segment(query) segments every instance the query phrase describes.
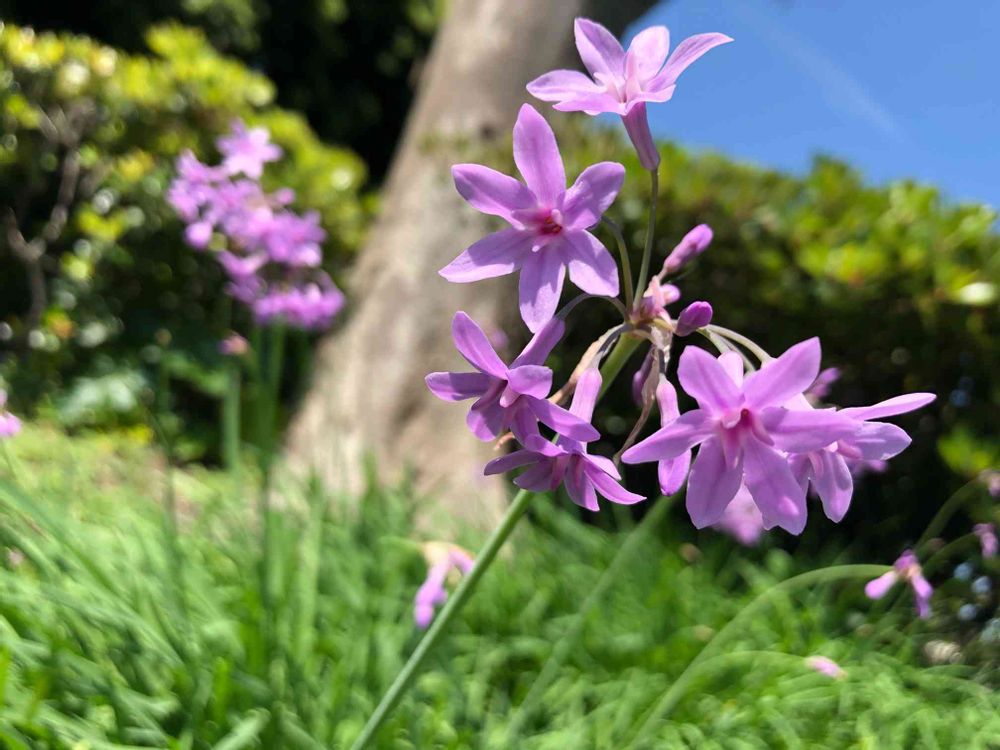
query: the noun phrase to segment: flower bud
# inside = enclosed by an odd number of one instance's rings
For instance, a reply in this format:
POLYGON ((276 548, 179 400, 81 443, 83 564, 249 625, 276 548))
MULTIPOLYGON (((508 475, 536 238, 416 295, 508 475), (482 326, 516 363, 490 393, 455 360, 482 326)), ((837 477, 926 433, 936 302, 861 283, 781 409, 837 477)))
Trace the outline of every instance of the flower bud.
POLYGON ((225 356, 241 356, 247 353, 249 349, 249 344, 245 338, 236 333, 232 333, 228 336, 219 342, 219 352, 225 356))
POLYGON ((705 301, 695 301, 690 304, 681 311, 678 318, 675 333, 679 336, 685 336, 689 335, 698 329, 705 327, 711 322, 713 314, 713 310, 710 304, 705 301))
POLYGON ((703 252, 709 245, 713 238, 713 232, 707 224, 701 224, 689 231, 673 250, 664 262, 663 271, 668 274, 676 273, 680 268, 703 252))

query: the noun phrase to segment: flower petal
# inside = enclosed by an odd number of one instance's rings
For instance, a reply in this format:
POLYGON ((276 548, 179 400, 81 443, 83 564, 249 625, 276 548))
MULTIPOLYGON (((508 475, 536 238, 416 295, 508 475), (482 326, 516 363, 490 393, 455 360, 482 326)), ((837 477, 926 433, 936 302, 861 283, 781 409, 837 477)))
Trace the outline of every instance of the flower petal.
POLYGON ((565 332, 565 323, 559 318, 553 318, 538 331, 522 352, 511 364, 511 369, 525 365, 542 365, 548 357, 565 332))
POLYGON ((554 317, 561 294, 565 276, 565 265, 559 252, 553 252, 554 248, 542 248, 533 254, 523 263, 519 281, 519 304, 522 318, 530 331, 536 332, 554 317))
POLYGON ((812 484, 820 498, 826 515, 831 520, 835 522, 841 521, 849 508, 853 492, 853 478, 846 462, 840 455, 828 450, 817 451, 816 457, 818 465, 813 468, 812 484))
POLYGON ((553 208, 566 189, 566 178, 562 160, 552 129, 542 116, 529 104, 525 104, 521 107, 513 132, 513 150, 515 162, 527 185, 536 197, 539 203, 548 208, 553 208))
POLYGON ((629 491, 623 487, 610 476, 592 464, 586 466, 585 471, 587 477, 601 495, 614 503, 628 505, 634 504, 646 500, 644 496, 629 491))
POLYGON ((604 87, 594 81, 584 74, 578 71, 558 69, 544 74, 527 84, 527 91, 540 100, 550 102, 565 101, 580 97, 604 92, 604 87))
POLYGON ((569 112, 582 111, 589 115, 594 115, 604 112, 618 114, 624 116, 627 111, 627 105, 619 101, 609 93, 604 92, 586 95, 582 95, 556 103, 553 108, 558 111, 569 112))
POLYGON ((898 575, 894 571, 890 571, 867 583, 864 590, 867 597, 874 600, 878 600, 885 596, 888 592, 898 580, 898 575))
POLYGON ((782 407, 767 407, 760 412, 760 420, 768 434, 780 449, 797 453, 814 451, 830 445, 840 439, 855 435, 861 423, 846 417, 832 409, 789 409, 782 407))
POLYGON ((491 384, 492 377, 488 374, 479 372, 471 373, 443 372, 434 372, 426 376, 425 382, 434 395, 443 400, 450 401, 459 401, 482 396, 491 384))
POLYGON ((676 458, 710 436, 715 428, 716 420, 703 410, 695 409, 682 415, 624 452, 622 459, 625 463, 632 464, 676 458))
POLYGON ((668 28, 662 25, 645 28, 633 38, 625 55, 625 75, 629 78, 635 78, 640 82, 644 82, 656 75, 664 65, 668 55, 670 38, 668 28))
POLYGON ((533 241, 532 235, 526 231, 511 228, 491 234, 476 242, 464 251, 454 260, 439 271, 440 275, 449 281, 457 283, 464 283, 502 276, 516 271, 530 254, 533 241))
POLYGON ((744 363, 742 358, 736 351, 730 351, 722 354, 718 357, 718 362, 737 386, 741 388, 744 380, 744 363))
POLYGON ((482 165, 474 164, 458 164, 451 167, 456 189, 471 206, 484 213, 498 216, 510 221, 512 211, 530 209, 536 205, 535 197, 526 186, 514 178, 482 165))
POLYGON ((740 391, 719 361, 705 350, 695 346, 687 346, 682 353, 678 367, 678 377, 684 390, 698 401, 699 405, 713 413, 723 412, 738 407, 741 401, 740 391))
POLYGON ((686 508, 696 528, 704 528, 718 522, 741 485, 743 476, 743 465, 740 455, 734 465, 728 465, 718 440, 713 437, 702 444, 691 468, 687 489, 686 508))
POLYGON ((612 460, 604 456, 586 454, 586 461, 594 465, 599 470, 610 476, 614 479, 620 481, 622 476, 612 460))
POLYGON ((574 503, 589 510, 596 512, 599 508, 594 487, 585 472, 585 464, 583 460, 575 457, 571 462, 564 478, 565 485, 567 492, 574 503))
POLYGON ((772 449, 753 437, 744 441, 743 452, 746 485, 762 514, 767 529, 778 525, 793 534, 799 534, 804 530, 807 513, 805 492, 794 477, 786 459, 772 449))
POLYGON ((591 424, 573 413, 546 400, 528 397, 527 404, 538 420, 551 428, 559 434, 576 441, 585 442, 590 442, 599 438, 600 434, 591 424))
POLYGON ((623 184, 625 172, 623 165, 613 162, 600 162, 585 169, 570 188, 565 193, 561 208, 565 227, 586 229, 595 226, 600 220, 602 215, 614 201, 623 184))
POLYGON ((602 377, 599 370, 595 367, 589 367, 578 378, 573 395, 570 411, 575 415, 589 423, 592 419, 594 409, 600 394, 602 383, 602 377))
POLYGON ((544 492, 554 490, 558 485, 561 478, 556 475, 557 465, 553 459, 544 459, 514 479, 514 484, 520 488, 538 492, 544 492))
POLYGON ((578 287, 586 293, 602 296, 617 296, 619 289, 619 283, 617 267, 615 260, 599 240, 587 231, 581 230, 565 230, 562 236, 567 248, 566 254, 570 279, 578 287))
POLYGON ((534 463, 540 460, 541 456, 534 451, 521 449, 510 453, 492 460, 485 465, 484 470, 484 475, 492 475, 504 473, 517 468, 534 463))
POLYGON ((504 422, 505 410, 495 401, 485 405, 471 407, 466 418, 466 423, 471 432, 479 439, 483 441, 489 441, 497 438, 504 428, 504 422))
POLYGON ((770 406, 777 406, 804 392, 814 381, 819 371, 821 352, 819 339, 814 337, 789 348, 779 357, 764 364, 761 369, 746 378, 744 392, 747 404, 758 409, 770 406))
POLYGON ((842 409, 842 414, 861 420, 870 420, 893 416, 913 411, 930 403, 936 399, 936 395, 931 393, 912 393, 898 396, 867 407, 854 407, 842 409))
POLYGON ((613 34, 603 26, 588 19, 582 18, 577 18, 574 24, 574 30, 576 46, 583 62, 592 75, 603 73, 620 77, 624 71, 624 64, 625 52, 613 34))
POLYGON ((482 330, 466 313, 459 311, 454 316, 452 326, 452 334, 455 345, 459 352, 468 362, 481 371, 501 380, 507 380, 507 367, 498 356, 482 330))
POLYGON ((680 416, 676 389, 670 381, 662 379, 656 389, 656 398, 660 416, 661 427, 665 427, 674 420, 680 416))
POLYGON ((684 40, 678 45, 668 59, 661 72, 647 84, 646 89, 655 90, 674 84, 679 76, 687 67, 714 47, 733 41, 730 37, 720 33, 707 33, 695 35, 684 40))
POLYGON ((911 442, 909 435, 901 428, 893 424, 878 422, 865 422, 860 424, 853 435, 842 442, 857 451, 864 460, 873 461, 882 461, 887 460, 897 455, 907 448, 911 442))
POLYGON ((683 453, 675 459, 663 460, 658 463, 658 480, 661 492, 665 495, 672 495, 680 490, 688 476, 691 464, 692 454, 690 450, 683 453))
POLYGON ((510 387, 518 393, 543 399, 548 396, 552 383, 552 372, 549 368, 538 365, 524 365, 508 369, 508 382, 510 387))

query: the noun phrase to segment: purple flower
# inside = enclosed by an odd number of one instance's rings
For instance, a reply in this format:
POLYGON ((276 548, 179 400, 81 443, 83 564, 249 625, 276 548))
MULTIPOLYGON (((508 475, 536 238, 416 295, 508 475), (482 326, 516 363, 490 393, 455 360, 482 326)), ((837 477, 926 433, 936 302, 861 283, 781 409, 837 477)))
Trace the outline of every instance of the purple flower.
POLYGON ((649 320, 658 317, 669 321, 670 317, 665 308, 680 299, 681 293, 679 288, 672 284, 663 284, 659 278, 654 276, 650 281, 646 291, 639 303, 638 314, 639 318, 649 320))
POLYGON ((318 273, 316 281, 284 288, 279 287, 264 292, 250 304, 258 323, 265 324, 279 320, 287 325, 304 330, 313 331, 327 328, 344 305, 344 296, 325 273, 318 273))
POLYGON ((802 533, 806 519, 805 491, 790 471, 785 453, 807 452, 825 446, 850 433, 855 423, 831 411, 792 411, 782 405, 801 393, 814 381, 819 369, 820 345, 815 337, 793 347, 744 379, 742 360, 735 352, 728 352, 717 359, 698 347, 687 346, 680 359, 678 374, 683 389, 697 400, 700 408, 689 411, 624 453, 623 461, 633 463, 676 458, 697 445, 701 446, 690 472, 687 494, 687 508, 695 526, 701 528, 718 522, 741 485, 745 483, 768 528, 778 525, 794 534, 802 533))
POLYGON ((238 357, 247 353, 249 349, 249 345, 246 339, 242 336, 236 333, 232 333, 219 342, 219 351, 223 356, 238 357))
MULTIPOLYGON (((809 484, 819 497, 827 516, 836 523, 842 520, 849 507, 853 492, 854 466, 884 466, 884 462, 902 452, 912 442, 907 433, 897 426, 871 420, 905 413, 924 406, 935 399, 934 393, 914 393, 899 396, 868 407, 857 407, 841 409, 838 414, 856 422, 853 432, 826 446, 792 456, 790 462, 793 474, 804 489, 809 484)), ((803 398, 790 404, 790 408, 806 411, 813 410, 807 400, 803 398)))
POLYGON ((987 559, 995 557, 1000 546, 994 524, 990 523, 980 523, 974 525, 973 531, 980 541, 982 557, 987 559))
POLYGON ((450 281, 464 283, 520 272, 519 293, 521 315, 530 330, 535 333, 555 314, 567 269, 572 282, 589 295, 617 296, 619 283, 616 263, 605 247, 587 230, 597 224, 620 190, 625 175, 622 165, 606 161, 588 167, 568 190, 562 161, 552 129, 532 106, 523 105, 514 128, 514 160, 526 184, 481 165, 459 163, 452 170, 457 190, 470 205, 484 213, 499 216, 510 224, 510 228, 491 234, 469 247, 439 273, 450 281))
POLYGON ((695 301, 690 304, 681 311, 678 317, 675 333, 678 336, 684 337, 710 324, 713 316, 713 311, 712 307, 708 302, 702 301, 695 301))
POLYGON ((918 616, 923 619, 929 617, 931 612, 929 604, 933 589, 929 582, 925 579, 916 556, 911 550, 905 550, 894 564, 894 569, 871 581, 865 586, 865 593, 868 598, 875 600, 882 599, 897 582, 902 581, 908 583, 913 589, 918 616))
POLYGON ((834 661, 824 656, 812 656, 805 659, 807 666, 815 671, 834 679, 841 679, 846 676, 846 672, 834 661))
POLYGON ((564 332, 564 324, 557 318, 552 320, 538 332, 520 355, 508 367, 497 355, 484 332, 468 315, 460 311, 453 317, 452 336, 459 353, 479 372, 433 372, 425 380, 429 389, 442 400, 455 401, 477 398, 467 415, 467 424, 475 436, 484 441, 496 438, 509 428, 522 444, 538 434, 537 421, 542 422, 560 434, 580 440, 594 440, 600 435, 588 422, 546 400, 552 385, 552 371, 542 365, 564 332))
POLYGON ((17 435, 21 430, 22 424, 20 419, 6 410, 7 394, 5 390, 0 389, 0 439, 6 439, 17 435))
POLYGON ((243 121, 235 120, 231 126, 231 134, 220 138, 217 143, 220 152, 224 155, 223 168, 229 175, 243 174, 252 179, 259 179, 262 173, 264 163, 275 161, 281 157, 283 150, 270 142, 270 135, 267 129, 262 127, 247 129, 243 121))
MULTIPOLYGON (((661 492, 667 496, 675 494, 680 490, 687 478, 691 463, 692 451, 687 450, 675 458, 661 459, 658 463, 658 479, 661 492)), ((661 427, 665 427, 677 419, 680 415, 676 390, 670 382, 663 378, 656 389, 656 397, 660 415, 661 427)))
POLYGON ((664 275, 673 274, 679 271, 682 267, 705 251, 713 240, 713 232, 707 224, 701 224, 690 230, 674 248, 665 260, 662 271, 664 275))
POLYGON ((655 169, 660 161, 649 131, 645 108, 647 102, 664 102, 672 98, 678 76, 692 63, 713 47, 732 41, 729 37, 717 33, 697 35, 684 40, 669 57, 669 31, 664 25, 645 29, 634 37, 627 52, 606 28, 588 19, 578 18, 575 22, 576 45, 581 58, 592 78, 576 71, 556 70, 543 75, 528 84, 527 90, 542 101, 556 102, 555 109, 563 111, 583 111, 591 115, 606 112, 620 115, 645 168, 655 169))
MULTIPOLYGON (((591 511, 598 511, 597 493, 618 504, 632 504, 642 501, 644 497, 628 491, 620 485, 621 476, 613 462, 607 458, 588 454, 585 443, 561 435, 553 444, 536 435, 529 440, 526 447, 489 462, 483 474, 492 475, 525 466, 531 467, 515 479, 513 483, 522 488, 537 492, 553 491, 563 482, 573 502, 591 511)), ((570 411, 579 418, 589 424, 601 387, 601 374, 593 367, 582 374, 577 384, 570 411)))
POLYGON ((445 584, 452 571, 458 571, 463 575, 468 575, 474 564, 474 559, 469 553, 455 545, 440 543, 430 543, 425 546, 425 554, 431 562, 426 579, 417 591, 414 601, 414 619, 418 628, 425 629, 433 619, 435 607, 445 603, 447 596, 445 584))
POLYGON ((765 530, 763 518, 750 493, 745 486, 741 486, 717 523, 713 524, 712 528, 728 535, 744 546, 755 546, 759 541, 765 530))

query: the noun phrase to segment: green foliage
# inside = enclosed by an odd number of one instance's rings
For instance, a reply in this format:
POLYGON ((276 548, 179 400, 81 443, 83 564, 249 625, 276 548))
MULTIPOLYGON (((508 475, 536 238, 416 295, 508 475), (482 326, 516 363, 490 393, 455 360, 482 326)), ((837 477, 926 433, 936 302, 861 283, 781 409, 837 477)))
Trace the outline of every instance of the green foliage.
MULTIPOLYGON (((301 115, 272 106, 274 87, 266 78, 215 52, 200 31, 174 26, 153 27, 146 36, 153 56, 130 55, 69 35, 37 34, 28 29, 0 25, 0 114, 4 135, 0 147, 0 205, 14 208, 17 226, 28 242, 48 232, 53 207, 66 205, 66 227, 47 240, 39 267, 45 278, 44 299, 32 292, 26 264, 14 257, 13 247, 1 245, 0 270, 5 280, 0 318, 7 326, 7 341, 20 353, 18 367, 5 370, 24 405, 64 388, 71 394, 55 404, 68 424, 109 424, 104 410, 62 412, 61 405, 87 402, 73 394, 96 379, 109 377, 130 382, 146 378, 166 360, 171 381, 190 414, 198 415, 217 393, 211 382, 219 361, 214 345, 232 323, 233 316, 221 292, 223 280, 216 263, 183 244, 180 224, 164 200, 176 156, 186 147, 211 160, 214 139, 237 117, 268 127, 287 155, 268 175, 271 188, 287 185, 296 190, 298 208, 318 210, 330 238, 326 246, 329 269, 337 271, 359 243, 369 213, 359 191, 366 178, 365 166, 352 152, 320 143, 301 115), (77 160, 81 169, 72 200, 59 201, 59 184, 77 160)), ((134 410, 127 409, 111 421, 127 420, 134 410)))
MULTIPOLYGON (((425 572, 406 510, 409 492, 371 489, 357 501, 357 512, 341 512, 315 493, 304 493, 308 501, 276 515, 270 551, 273 601, 266 609, 260 596, 258 538, 250 505, 226 477, 204 471, 172 473, 172 496, 159 460, 133 444, 100 436, 69 439, 33 425, 9 447, 19 484, 0 477, 0 543, 8 553, 0 575, 0 738, 11 748, 346 748, 419 637, 412 623, 412 597, 425 572), (156 497, 176 505, 181 534, 177 544, 156 497)), ((538 496, 528 525, 485 578, 469 608, 385 728, 378 748, 515 748, 624 747, 650 709, 719 628, 755 596, 799 571, 800 562, 776 548, 742 552, 709 531, 692 537, 661 517, 633 547, 610 587, 598 583, 628 537, 582 525, 538 496), (530 712, 522 705, 542 666, 568 632, 567 658, 537 687, 530 712), (595 588, 604 590, 580 622, 576 613, 595 588), (516 738, 506 736, 511 720, 523 718, 516 738)), ((985 653, 960 640, 952 656, 929 665, 927 642, 951 639, 939 620, 915 622, 907 595, 873 608, 854 579, 773 597, 694 678, 669 717, 656 725, 650 748, 990 747, 999 734, 995 644, 974 633, 985 653), (845 680, 831 680, 804 667, 802 656, 830 655, 848 671, 845 680)))

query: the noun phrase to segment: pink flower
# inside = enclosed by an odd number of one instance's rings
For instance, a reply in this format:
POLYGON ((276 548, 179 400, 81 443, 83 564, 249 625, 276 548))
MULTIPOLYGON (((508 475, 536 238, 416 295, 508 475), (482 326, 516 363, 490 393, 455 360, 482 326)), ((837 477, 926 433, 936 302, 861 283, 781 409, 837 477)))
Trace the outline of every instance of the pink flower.
POLYGON ((679 300, 681 296, 680 289, 672 284, 663 284, 659 278, 654 276, 650 281, 645 293, 640 301, 638 312, 640 318, 649 319, 658 317, 668 321, 670 317, 666 310, 667 306, 679 300))
POLYGON ((668 58, 669 32, 665 26, 650 27, 642 31, 633 39, 627 52, 606 28, 588 19, 578 18, 575 22, 576 45, 581 58, 591 77, 577 71, 557 70, 544 74, 527 85, 528 92, 544 101, 556 102, 555 109, 563 111, 583 111, 591 115, 606 112, 620 115, 645 168, 655 169, 660 161, 649 130, 645 107, 647 102, 664 102, 672 98, 678 77, 692 63, 712 48, 733 40, 721 33, 702 34, 685 39, 668 58))
POLYGON ((249 349, 249 345, 246 339, 242 336, 236 333, 232 333, 219 343, 219 352, 225 356, 230 356, 237 357, 246 354, 249 349))
POLYGON ((712 307, 708 302, 702 301, 695 301, 690 304, 681 311, 678 317, 675 334, 682 337, 687 336, 696 331, 710 324, 713 316, 713 311, 712 307))
MULTIPOLYGON (((853 465, 871 466, 879 465, 903 451, 912 442, 907 433, 897 426, 871 420, 905 413, 926 405, 935 399, 935 395, 928 393, 913 393, 895 397, 871 406, 840 409, 837 413, 856 422, 852 433, 816 450, 792 456, 790 462, 793 473, 804 488, 809 484, 819 497, 827 516, 836 523, 842 520, 849 507, 853 492, 853 465)), ((788 406, 793 409, 812 410, 805 398, 788 406)))
POLYGON ((21 430, 22 424, 20 419, 6 410, 7 394, 5 390, 0 389, 0 439, 6 439, 17 435, 21 430))
POLYGON ((533 107, 523 105, 514 128, 514 160, 526 184, 481 165, 459 164, 451 169, 459 193, 478 211, 502 217, 511 227, 490 235, 470 246, 439 273, 450 281, 464 283, 520 272, 519 293, 521 315, 530 330, 535 333, 555 314, 567 269, 572 282, 589 295, 617 296, 619 283, 616 263, 605 247, 589 232, 617 196, 625 175, 622 165, 606 161, 587 168, 567 191, 563 164, 552 129, 533 107))
POLYGON ((223 168, 229 175, 243 174, 252 179, 260 179, 264 163, 275 161, 281 157, 283 150, 270 142, 270 135, 267 129, 262 127, 247 129, 243 121, 235 120, 231 126, 231 134, 218 139, 219 150, 224 155, 223 168))
MULTIPOLYGON (((620 485, 621 476, 613 462, 605 457, 588 454, 585 443, 561 435, 553 444, 538 435, 527 440, 527 447, 489 462, 483 471, 487 475, 497 474, 525 466, 531 467, 515 479, 513 483, 522 488, 537 492, 553 491, 563 482, 572 500, 578 505, 592 511, 598 511, 597 493, 618 504, 632 504, 642 501, 644 497, 628 491, 620 485)), ((595 369, 588 369, 581 376, 577 384, 570 411, 589 425, 601 385, 601 374, 595 369)))
POLYGON ((468 315, 460 311, 453 317, 452 336, 459 353, 479 372, 437 372, 429 374, 425 380, 429 389, 442 400, 457 401, 477 398, 468 413, 467 426, 481 440, 492 440, 510 428, 521 443, 538 434, 537 421, 542 422, 560 434, 579 440, 594 440, 600 435, 588 422, 546 400, 552 385, 552 371, 542 365, 564 332, 564 324, 557 318, 552 320, 537 333, 522 353, 508 366, 500 359, 483 331, 468 315))
POLYGON ((444 603, 448 599, 445 584, 452 571, 457 571, 463 575, 468 575, 474 564, 474 559, 469 553, 455 545, 440 543, 430 543, 425 546, 425 554, 431 563, 427 577, 416 593, 414 601, 414 619, 418 628, 425 629, 433 619, 435 607, 444 603))
POLYGON ((758 543, 765 530, 763 518, 750 493, 745 486, 741 486, 717 523, 713 524, 712 528, 730 536, 744 546, 754 546, 758 543))
POLYGON ((623 460, 631 464, 679 457, 696 445, 701 446, 690 472, 687 494, 687 509, 696 527, 701 528, 717 523, 744 481, 768 528, 779 526, 795 534, 802 533, 806 519, 805 489, 798 484, 788 465, 786 453, 809 452, 850 434, 855 423, 831 411, 792 411, 782 405, 805 390, 819 371, 820 345, 815 337, 793 347, 744 379, 742 359, 732 351, 715 358, 702 349, 688 345, 681 356, 677 374, 685 391, 695 398, 700 407, 684 414, 624 453, 623 460))
POLYGON ((980 523, 973 526, 973 531, 980 541, 982 557, 988 559, 996 556, 998 551, 998 539, 995 526, 991 523, 980 523))
POLYGON ((908 583, 913 589, 918 616, 923 619, 929 617, 931 612, 929 604, 933 590, 932 586, 924 577, 920 566, 915 554, 910 550, 905 550, 894 564, 894 569, 871 581, 865 586, 865 593, 868 598, 875 600, 882 599, 897 582, 902 581, 908 583))
MULTIPOLYGON (((658 461, 658 479, 661 492, 667 496, 675 494, 680 490, 687 478, 691 463, 692 451, 688 450, 674 458, 669 458, 658 461)), ((660 415, 661 427, 665 427, 671 423, 680 416, 676 390, 670 382, 663 378, 656 389, 656 397, 660 415)))
POLYGON ((846 673, 835 661, 823 656, 812 656, 805 659, 808 667, 833 679, 841 679, 845 677, 846 673))
POLYGON ((713 238, 713 232, 707 224, 701 224, 690 230, 674 248, 665 260, 662 271, 664 275, 674 274, 689 262, 704 252, 710 244, 713 238))

